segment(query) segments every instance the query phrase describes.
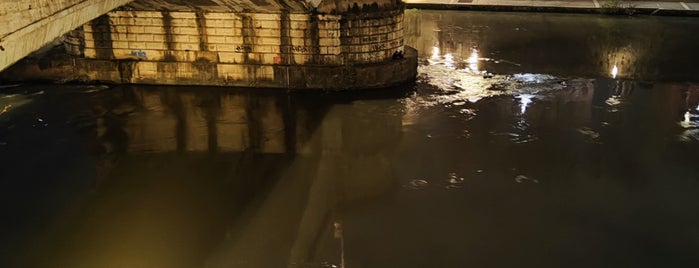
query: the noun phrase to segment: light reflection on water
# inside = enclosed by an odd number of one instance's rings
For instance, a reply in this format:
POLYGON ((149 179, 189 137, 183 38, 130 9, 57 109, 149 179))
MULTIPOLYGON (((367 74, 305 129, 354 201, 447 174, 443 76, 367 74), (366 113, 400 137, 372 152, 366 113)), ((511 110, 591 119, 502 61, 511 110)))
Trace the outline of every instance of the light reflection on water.
MULTIPOLYGON (((693 267, 699 247, 695 226, 699 226, 699 188, 697 181, 699 91, 696 83, 643 81, 609 78, 607 65, 596 75, 545 72, 549 62, 532 66, 532 61, 495 54, 497 39, 509 44, 509 32, 496 36, 482 33, 490 28, 471 24, 462 25, 475 32, 465 45, 427 40, 417 86, 400 93, 304 94, 276 94, 218 89, 122 86, 116 87, 41 86, 47 93, 34 97, 18 89, 17 97, 33 100, 0 121, 0 161, 0 203, 5 221, 0 222, 0 267, 461 267, 566 267, 573 263, 587 267, 693 267)), ((521 23, 504 13, 492 19, 493 29, 517 29, 517 41, 530 40, 527 46, 575 46, 549 39, 534 43, 523 32, 536 32, 539 27, 556 30, 557 23, 532 24, 527 18, 521 23)), ((530 58, 527 48, 508 46, 530 58)), ((567 55, 560 52, 547 60, 554 61, 567 55)), ((490 16, 459 17, 477 20, 490 16)))

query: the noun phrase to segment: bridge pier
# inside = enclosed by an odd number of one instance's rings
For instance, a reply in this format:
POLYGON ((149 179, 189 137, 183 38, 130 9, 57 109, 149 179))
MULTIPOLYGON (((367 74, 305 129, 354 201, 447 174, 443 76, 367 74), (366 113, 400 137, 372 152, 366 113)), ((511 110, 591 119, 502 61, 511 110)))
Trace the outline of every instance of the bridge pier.
MULTIPOLYGON (((223 0, 195 1, 193 5, 171 0, 139 0, 107 13, 82 27, 82 42, 73 42, 69 50, 83 55, 72 62, 73 67, 66 80, 101 81, 117 83, 229 86, 292 89, 318 89, 337 90, 388 87, 411 81, 416 77, 417 57, 415 50, 403 45, 403 3, 393 0, 373 0, 368 4, 357 1, 314 1, 264 0, 250 2, 223 0)), ((11 76, 18 77, 16 70, 11 76)))

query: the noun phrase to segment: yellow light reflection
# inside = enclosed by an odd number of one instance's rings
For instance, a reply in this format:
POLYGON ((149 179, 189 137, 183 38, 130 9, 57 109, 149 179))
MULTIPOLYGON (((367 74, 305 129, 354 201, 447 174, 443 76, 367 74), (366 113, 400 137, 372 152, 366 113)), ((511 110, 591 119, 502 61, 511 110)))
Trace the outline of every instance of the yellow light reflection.
POLYGON ((618 69, 617 65, 614 65, 611 72, 612 78, 616 78, 616 77, 618 73, 618 69))
POLYGON ((474 48, 470 56, 467 60, 469 64, 469 68, 474 72, 478 72, 479 71, 478 68, 479 55, 477 50, 475 49, 474 48))

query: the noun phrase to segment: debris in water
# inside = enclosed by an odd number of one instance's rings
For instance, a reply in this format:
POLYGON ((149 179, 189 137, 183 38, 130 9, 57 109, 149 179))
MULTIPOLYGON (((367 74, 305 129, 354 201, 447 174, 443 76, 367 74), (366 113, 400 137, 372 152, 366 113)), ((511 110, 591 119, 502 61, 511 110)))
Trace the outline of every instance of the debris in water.
POLYGON ((519 175, 515 177, 515 181, 518 183, 530 182, 538 184, 540 182, 536 179, 527 177, 528 176, 523 175, 519 175))
POLYGON ((463 186, 464 178, 462 177, 458 177, 456 173, 450 173, 448 175, 449 177, 446 181, 446 185, 443 187, 446 189, 453 189, 462 188, 463 186))
POLYGON ((425 180, 421 179, 412 179, 414 180, 410 180, 407 184, 403 185, 404 188, 416 190, 422 189, 428 186, 429 183, 425 180))
POLYGON ((599 133, 594 131, 588 127, 584 127, 577 130, 577 131, 582 134, 589 138, 594 139, 595 139, 599 138, 600 134, 599 133))
POLYGON ((0 85, 0 89, 13 88, 21 86, 21 84, 11 84, 7 85, 0 85))
POLYGON ((604 102, 608 105, 611 106, 616 106, 620 104, 621 104, 621 100, 620 96, 613 96, 609 98, 604 102))

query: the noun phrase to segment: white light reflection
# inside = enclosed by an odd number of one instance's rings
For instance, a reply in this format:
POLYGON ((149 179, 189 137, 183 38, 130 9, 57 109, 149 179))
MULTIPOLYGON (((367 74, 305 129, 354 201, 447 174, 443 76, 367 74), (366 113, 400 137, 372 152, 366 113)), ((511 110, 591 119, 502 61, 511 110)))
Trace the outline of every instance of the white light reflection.
POLYGON ((479 55, 477 50, 475 49, 474 48, 470 56, 467 60, 469 64, 469 68, 474 72, 478 72, 479 71, 478 68, 479 55))
POLYGON ((520 111, 522 115, 524 115, 528 106, 532 101, 532 99, 534 96, 535 95, 527 94, 522 94, 517 96, 520 100, 520 111))
POLYGON ((454 68, 454 62, 452 53, 447 53, 444 55, 445 61, 445 66, 449 68, 454 68))
POLYGON ((611 72, 612 78, 616 78, 616 77, 618 73, 618 67, 615 65, 614 65, 611 72))
POLYGON ((433 46, 432 51, 431 59, 434 60, 438 60, 440 56, 440 51, 439 47, 435 46, 433 46))
POLYGON ((684 122, 686 125, 690 125, 691 121, 691 115, 689 111, 687 111, 684 115, 684 122))
POLYGON ((699 105, 697 105, 696 110, 699 111, 699 105))

